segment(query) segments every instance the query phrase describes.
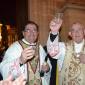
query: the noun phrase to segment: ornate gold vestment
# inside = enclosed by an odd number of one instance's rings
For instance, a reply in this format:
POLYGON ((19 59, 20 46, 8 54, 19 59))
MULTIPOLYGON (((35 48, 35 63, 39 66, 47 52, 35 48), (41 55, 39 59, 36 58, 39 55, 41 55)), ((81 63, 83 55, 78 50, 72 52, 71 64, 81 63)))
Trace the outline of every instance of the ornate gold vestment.
POLYGON ((66 53, 63 66, 61 73, 60 84, 61 85, 85 85, 85 64, 81 63, 79 58, 80 56, 81 58, 81 53, 85 54, 85 43, 84 41, 84 45, 80 53, 80 54, 78 58, 77 55, 74 50, 74 45, 72 41, 69 41, 71 42, 66 43, 66 53))
MULTIPOLYGON (((28 72, 27 71, 28 75, 28 82, 29 84, 27 85, 41 85, 41 80, 39 70, 40 70, 40 66, 39 53, 39 45, 37 44, 35 49, 36 51, 35 50, 35 54, 34 58, 33 58, 27 62, 28 72)), ((23 49, 29 46, 30 45, 25 44, 23 41, 19 41, 20 44, 22 45, 23 49)))

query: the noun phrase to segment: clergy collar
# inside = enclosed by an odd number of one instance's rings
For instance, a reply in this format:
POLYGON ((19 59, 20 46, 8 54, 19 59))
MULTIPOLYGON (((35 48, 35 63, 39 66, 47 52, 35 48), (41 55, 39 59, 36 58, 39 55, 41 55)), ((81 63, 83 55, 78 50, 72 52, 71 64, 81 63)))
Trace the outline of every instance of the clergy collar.
POLYGON ((36 45, 36 43, 31 43, 27 42, 24 38, 22 40, 25 44, 30 45, 36 45))
POLYGON ((58 32, 51 32, 50 30, 50 33, 54 35, 58 35, 60 33, 58 32))
POLYGON ((75 45, 83 45, 84 43, 84 38, 81 43, 78 43, 74 42, 75 45))

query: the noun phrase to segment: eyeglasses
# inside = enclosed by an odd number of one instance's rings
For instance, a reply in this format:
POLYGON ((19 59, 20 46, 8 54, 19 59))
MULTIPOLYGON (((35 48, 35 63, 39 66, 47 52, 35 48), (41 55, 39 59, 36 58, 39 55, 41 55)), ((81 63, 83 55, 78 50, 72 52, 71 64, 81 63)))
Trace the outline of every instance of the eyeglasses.
POLYGON ((37 30, 35 30, 25 29, 24 32, 37 32, 37 30))

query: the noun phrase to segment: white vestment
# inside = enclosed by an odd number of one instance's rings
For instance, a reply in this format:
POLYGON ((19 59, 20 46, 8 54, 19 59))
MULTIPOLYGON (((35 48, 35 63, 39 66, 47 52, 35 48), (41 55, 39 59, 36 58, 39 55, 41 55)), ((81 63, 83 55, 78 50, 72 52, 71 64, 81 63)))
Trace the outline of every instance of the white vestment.
MULTIPOLYGON (((1 64, 0 65, 0 71, 3 77, 3 79, 5 79, 11 74, 12 74, 14 78, 15 78, 21 74, 22 73, 24 73, 27 80, 27 66, 28 65, 24 64, 21 66, 20 67, 19 59, 21 55, 21 53, 23 50, 22 46, 20 45, 18 41, 17 41, 11 45, 6 52, 3 60, 1 64)), ((46 56, 46 54, 43 49, 41 45, 39 47, 40 61, 40 68, 41 70, 41 66, 44 62, 44 60, 46 56)), ((50 74, 50 70, 49 72, 45 73, 44 77, 41 77, 42 81, 42 85, 49 85, 50 74)), ((29 43, 24 40, 26 39, 22 39, 22 41, 26 43, 27 44, 29 43)), ((49 63, 50 69, 51 67, 49 60, 47 62, 49 63)))

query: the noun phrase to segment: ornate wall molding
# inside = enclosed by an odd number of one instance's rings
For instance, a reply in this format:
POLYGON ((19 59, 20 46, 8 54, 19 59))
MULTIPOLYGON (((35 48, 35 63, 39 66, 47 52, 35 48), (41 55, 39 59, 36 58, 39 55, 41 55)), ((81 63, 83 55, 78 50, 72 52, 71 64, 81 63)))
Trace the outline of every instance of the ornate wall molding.
POLYGON ((62 7, 64 8, 59 9, 64 13, 65 10, 70 9, 83 10, 85 11, 85 6, 82 6, 74 4, 67 4, 62 7))

